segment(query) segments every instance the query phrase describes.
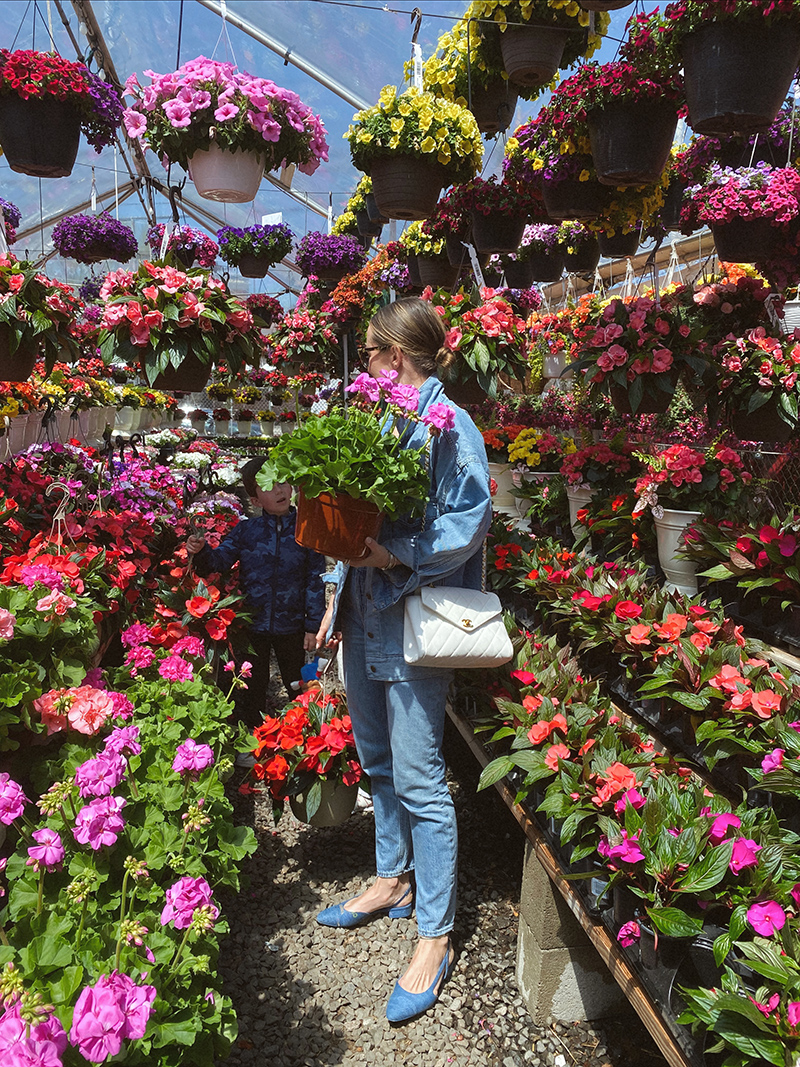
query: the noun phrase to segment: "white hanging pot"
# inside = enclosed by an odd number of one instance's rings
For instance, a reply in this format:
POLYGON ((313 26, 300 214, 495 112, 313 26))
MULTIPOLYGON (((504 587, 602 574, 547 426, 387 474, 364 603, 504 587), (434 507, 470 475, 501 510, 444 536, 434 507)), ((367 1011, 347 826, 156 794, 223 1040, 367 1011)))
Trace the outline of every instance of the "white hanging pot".
POLYGON ((784 315, 783 317, 785 332, 790 335, 795 329, 800 328, 800 298, 793 300, 786 300, 784 308, 784 315))
POLYGON ((234 151, 221 148, 213 141, 207 150, 197 150, 189 161, 189 173, 200 196, 217 202, 244 203, 252 201, 256 196, 264 173, 265 159, 263 155, 238 149, 234 151))
POLYGON ((653 518, 656 530, 659 563, 666 577, 665 588, 667 592, 676 592, 688 595, 695 595, 698 591, 696 576, 696 564, 690 561, 676 558, 675 554, 679 549, 684 529, 702 516, 698 511, 684 511, 664 509, 661 518, 653 518))
POLYGON ((120 433, 130 433, 134 413, 134 409, 125 405, 117 410, 114 422, 115 429, 120 433))
POLYGON ((585 532, 586 528, 582 523, 578 521, 577 515, 578 511, 587 506, 590 502, 597 491, 596 489, 583 487, 579 487, 572 488, 568 487, 567 492, 571 528, 576 539, 580 538, 585 532))

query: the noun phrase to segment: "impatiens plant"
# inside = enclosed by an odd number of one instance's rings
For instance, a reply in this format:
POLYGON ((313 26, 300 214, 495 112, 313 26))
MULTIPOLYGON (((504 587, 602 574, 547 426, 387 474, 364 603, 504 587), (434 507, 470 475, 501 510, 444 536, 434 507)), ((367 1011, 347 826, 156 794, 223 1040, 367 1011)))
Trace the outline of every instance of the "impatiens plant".
POLYGON ((714 351, 717 382, 715 393, 710 391, 709 402, 711 414, 721 409, 729 415, 739 413, 749 415, 769 404, 768 411, 794 430, 798 424, 798 377, 800 365, 800 342, 768 336, 763 327, 755 327, 744 336, 734 337, 716 347, 714 351))

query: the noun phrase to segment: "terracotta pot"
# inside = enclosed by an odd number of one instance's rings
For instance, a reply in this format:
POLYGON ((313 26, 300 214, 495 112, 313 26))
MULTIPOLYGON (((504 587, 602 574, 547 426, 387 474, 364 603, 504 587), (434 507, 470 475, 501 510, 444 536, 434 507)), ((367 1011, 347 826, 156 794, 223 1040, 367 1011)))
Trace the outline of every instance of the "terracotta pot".
POLYGON ((779 416, 777 399, 772 395, 765 404, 751 412, 743 411, 731 411, 728 417, 729 426, 740 440, 747 441, 787 443, 796 431, 779 416))
POLYGON ((781 244, 783 236, 780 228, 770 224, 770 220, 765 218, 745 219, 735 217, 726 223, 712 223, 710 227, 714 238, 718 258, 724 262, 745 263, 752 263, 770 258, 781 244))
POLYGON ((306 498, 301 488, 298 496, 297 513, 296 539, 299 544, 339 560, 359 559, 369 553, 364 541, 366 537, 378 538, 384 515, 375 505, 364 500, 355 499, 345 494, 339 496, 323 493, 314 498, 306 498))
POLYGON ((590 112, 588 120, 592 156, 600 183, 614 187, 638 186, 658 181, 668 161, 677 125, 677 105, 668 99, 659 97, 636 100, 616 100, 590 112))
POLYGON ((212 366, 211 362, 202 362, 197 356, 190 352, 180 365, 176 368, 170 366, 157 375, 152 387, 159 390, 185 392, 198 392, 204 389, 210 377, 212 366))
POLYGON ((549 217, 555 221, 594 219, 600 217, 611 198, 611 190, 596 181, 579 182, 576 178, 557 182, 543 180, 542 191, 545 208, 549 217))
POLYGON ((0 381, 22 382, 28 379, 34 368, 38 352, 25 347, 20 347, 12 354, 10 350, 11 333, 8 325, 3 322, 0 326, 0 381))
POLYGON ((300 821, 316 827, 328 827, 342 824, 352 813, 355 807, 358 791, 358 784, 347 786, 337 782, 321 781, 322 797, 319 807, 312 816, 308 816, 307 799, 302 793, 289 798, 290 807, 296 818, 300 821))
POLYGON ((525 229, 527 217, 502 215, 498 213, 485 215, 473 210, 471 214, 472 220, 472 242, 478 252, 490 254, 496 253, 507 254, 517 251, 525 229))
POLYGON ((442 189, 450 183, 449 173, 441 164, 424 158, 407 155, 395 155, 372 160, 370 172, 376 204, 382 215, 390 219, 417 220, 426 218, 433 212, 442 189))
POLYGON ((527 26, 508 26, 500 36, 503 64, 511 82, 524 87, 533 87, 545 85, 551 81, 559 68, 565 48, 570 36, 570 31, 548 26, 531 25, 527 26))
POLYGON ((473 113, 481 133, 492 135, 507 129, 511 123, 518 102, 518 92, 510 81, 498 76, 484 86, 473 83, 471 90, 471 102, 469 110, 473 113))
POLYGON ((599 249, 601 256, 609 258, 623 258, 635 255, 639 244, 639 229, 624 233, 616 233, 612 235, 601 233, 599 237, 599 249))
POLYGON ((683 41, 682 54, 689 123, 696 132, 713 136, 764 131, 772 124, 789 90, 800 60, 800 26, 788 19, 776 19, 770 26, 749 20, 743 23, 730 20, 711 22, 700 30, 687 35, 683 41))
POLYGON ((416 258, 417 267, 422 285, 437 288, 451 288, 458 279, 460 268, 452 265, 446 255, 435 256, 419 255, 416 258))
POLYGON ((212 142, 208 150, 198 150, 189 161, 189 174, 200 196, 217 202, 242 203, 252 201, 257 193, 265 170, 265 157, 254 152, 224 149, 212 142))
POLYGON ((0 143, 9 166, 13 171, 39 177, 63 177, 71 174, 76 158, 80 141, 80 113, 70 101, 59 101, 52 97, 24 99, 13 94, 0 98, 0 143))

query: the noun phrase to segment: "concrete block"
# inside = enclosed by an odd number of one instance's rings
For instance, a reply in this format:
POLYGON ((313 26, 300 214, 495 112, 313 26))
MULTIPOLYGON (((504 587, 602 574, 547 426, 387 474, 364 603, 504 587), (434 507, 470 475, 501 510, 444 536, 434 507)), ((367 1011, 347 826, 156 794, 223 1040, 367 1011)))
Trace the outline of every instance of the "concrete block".
POLYGON ((548 875, 540 863, 530 842, 526 842, 520 902, 520 914, 527 922, 540 948, 545 950, 584 945, 587 939, 585 933, 561 895, 553 886, 548 875))

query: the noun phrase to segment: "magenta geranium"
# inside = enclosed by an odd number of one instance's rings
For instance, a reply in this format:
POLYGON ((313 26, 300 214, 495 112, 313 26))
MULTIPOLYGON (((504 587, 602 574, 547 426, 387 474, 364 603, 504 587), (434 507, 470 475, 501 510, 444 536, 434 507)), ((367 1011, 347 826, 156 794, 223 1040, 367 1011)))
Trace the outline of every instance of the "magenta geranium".
POLYGON ((20 785, 3 771, 0 775, 0 822, 8 826, 23 813, 25 803, 27 803, 27 799, 20 785))
POLYGON ((176 748, 176 755, 172 764, 172 769, 182 776, 197 777, 214 763, 214 754, 210 746, 206 744, 199 744, 190 737, 176 748))
POLYGON ((135 1040, 144 1036, 157 991, 153 985, 139 985, 127 975, 114 971, 109 975, 102 975, 94 985, 88 986, 81 991, 75 1006, 69 1041, 91 1063, 100 1063, 119 1054, 124 1040, 135 1040))
POLYGON ((45 827, 32 832, 32 837, 38 844, 28 847, 28 856, 27 865, 33 866, 36 871, 45 870, 49 873, 61 868, 65 855, 65 851, 59 833, 49 828, 45 827))
POLYGON ((197 909, 208 909, 214 919, 220 914, 213 902, 211 887, 204 878, 185 876, 166 890, 166 902, 161 914, 161 923, 166 926, 171 923, 177 929, 185 929, 189 927, 197 909))
POLYGON ((75 773, 75 781, 80 793, 81 797, 98 797, 109 796, 114 789, 118 786, 125 776, 126 764, 122 756, 113 752, 105 752, 79 765, 75 773))
POLYGON ((102 847, 114 845, 125 824, 121 812, 126 803, 125 798, 110 796, 95 799, 79 810, 73 832, 76 840, 81 844, 88 844, 95 852, 102 847))

